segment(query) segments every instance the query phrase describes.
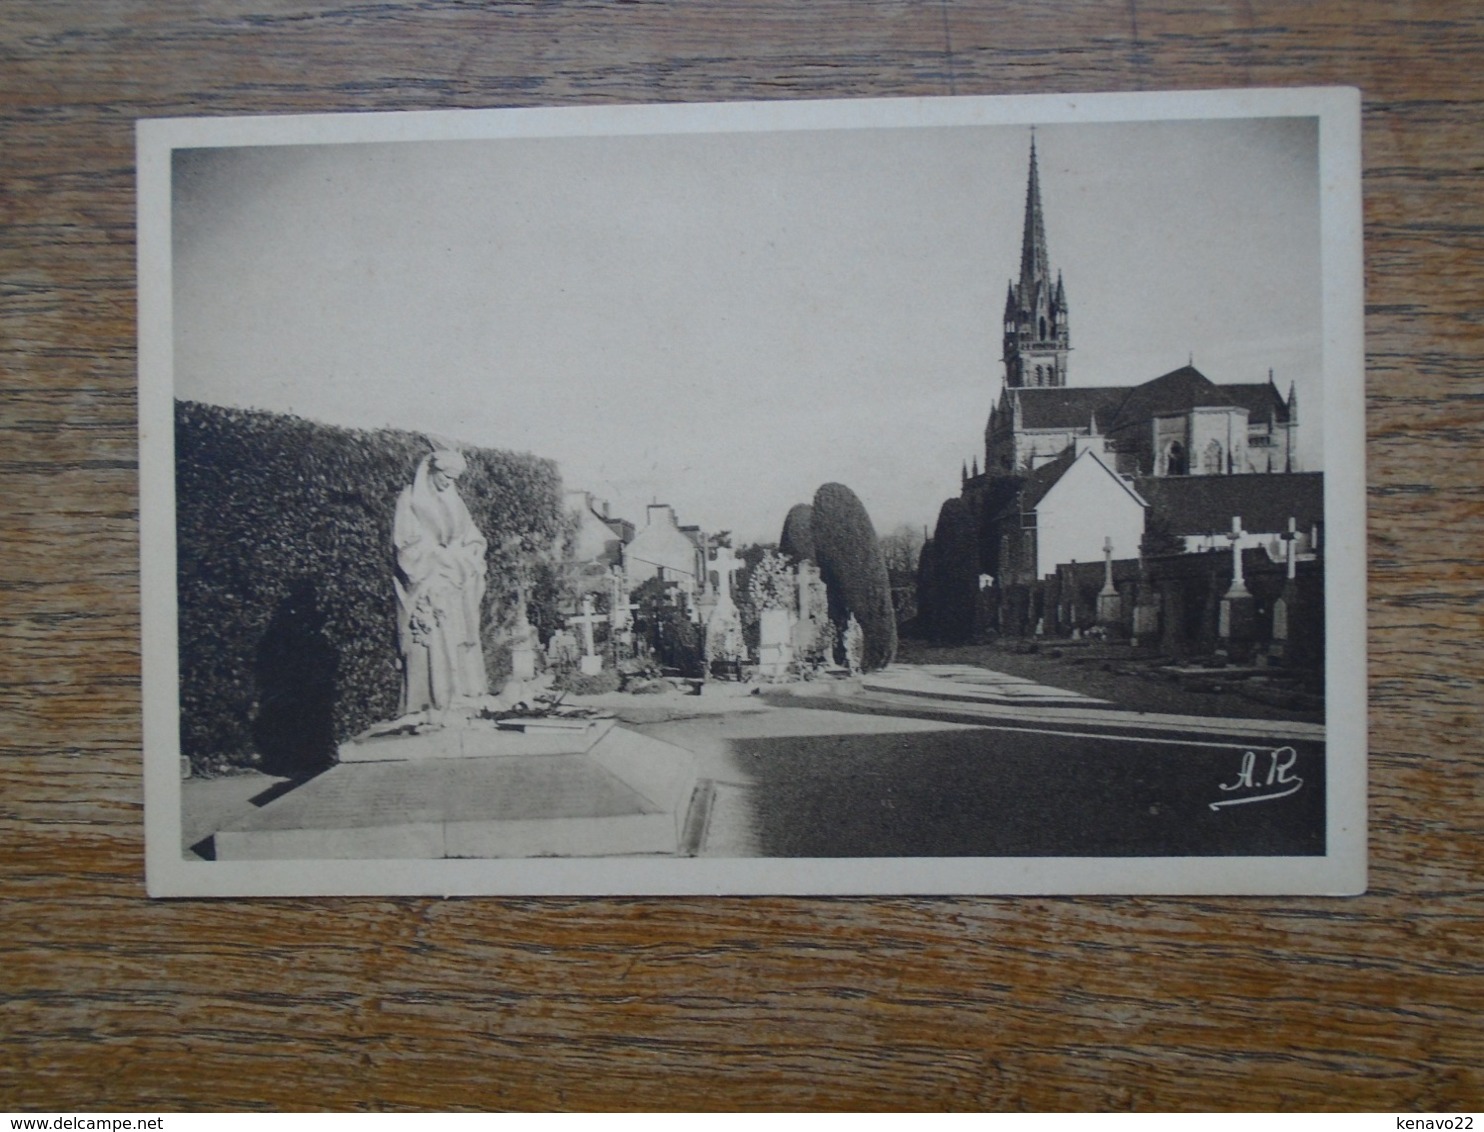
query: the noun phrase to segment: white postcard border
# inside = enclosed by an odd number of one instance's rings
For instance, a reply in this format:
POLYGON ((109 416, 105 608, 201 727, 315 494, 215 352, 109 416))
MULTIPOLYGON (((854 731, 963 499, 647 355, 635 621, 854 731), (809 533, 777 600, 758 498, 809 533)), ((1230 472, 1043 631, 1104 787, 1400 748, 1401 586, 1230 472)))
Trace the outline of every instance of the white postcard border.
POLYGON ((1081 894, 1342 895, 1363 892, 1366 884, 1366 794, 1364 373, 1359 91, 1344 88, 1288 89, 558 108, 151 120, 138 123, 139 408, 143 697, 148 891, 160 897, 359 895, 706 895, 1081 894), (352 860, 194 861, 182 859, 175 556, 171 275, 171 153, 176 148, 588 135, 1106 122, 1286 116, 1320 119, 1324 338, 1327 681, 1327 855, 1320 857, 709 859, 352 860))

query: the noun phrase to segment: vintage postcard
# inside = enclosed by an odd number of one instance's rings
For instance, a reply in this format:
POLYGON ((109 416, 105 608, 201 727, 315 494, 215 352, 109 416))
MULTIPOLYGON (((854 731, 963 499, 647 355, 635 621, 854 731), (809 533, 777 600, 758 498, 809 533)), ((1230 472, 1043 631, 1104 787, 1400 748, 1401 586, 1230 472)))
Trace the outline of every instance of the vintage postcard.
POLYGON ((380 894, 1351 894, 1365 889, 1366 715, 1360 102, 1353 89, 681 105, 145 121, 138 126, 141 509, 148 888, 156 896, 380 894))

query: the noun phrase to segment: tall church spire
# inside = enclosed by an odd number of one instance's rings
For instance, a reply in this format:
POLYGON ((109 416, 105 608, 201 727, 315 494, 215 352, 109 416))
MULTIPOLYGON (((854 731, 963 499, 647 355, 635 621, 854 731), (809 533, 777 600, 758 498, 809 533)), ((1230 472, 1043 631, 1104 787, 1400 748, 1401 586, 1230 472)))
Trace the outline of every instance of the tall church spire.
POLYGON ((1039 182, 1038 167, 1034 133, 1032 133, 1022 244, 1020 282, 1022 293, 1030 288, 1048 283, 1050 275, 1039 182))
POLYGON ((1026 194, 1019 283, 1011 282, 1007 297, 1004 331, 1004 356, 1007 386, 1065 386, 1069 345, 1065 293, 1059 273, 1052 276, 1043 217, 1036 142, 1032 133, 1026 194))

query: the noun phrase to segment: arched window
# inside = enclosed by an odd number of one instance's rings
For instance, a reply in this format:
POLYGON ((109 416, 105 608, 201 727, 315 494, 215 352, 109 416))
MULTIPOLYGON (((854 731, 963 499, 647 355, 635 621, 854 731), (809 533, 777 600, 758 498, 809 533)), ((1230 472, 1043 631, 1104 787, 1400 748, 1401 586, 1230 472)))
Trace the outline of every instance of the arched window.
POLYGON ((1041 316, 1039 323, 1040 338, 1044 340, 1047 338, 1047 324, 1045 316, 1041 316))
POLYGON ((1171 441, 1166 447, 1164 455, 1164 474, 1174 476, 1187 474, 1185 450, 1178 441, 1171 441))
POLYGON ((1044 384, 1044 367, 1038 364, 1035 368, 1035 385, 1040 386, 1044 384))
POLYGON ((1221 474, 1224 470, 1222 446, 1219 441, 1212 439, 1205 448, 1202 463, 1202 471, 1207 475, 1221 474))

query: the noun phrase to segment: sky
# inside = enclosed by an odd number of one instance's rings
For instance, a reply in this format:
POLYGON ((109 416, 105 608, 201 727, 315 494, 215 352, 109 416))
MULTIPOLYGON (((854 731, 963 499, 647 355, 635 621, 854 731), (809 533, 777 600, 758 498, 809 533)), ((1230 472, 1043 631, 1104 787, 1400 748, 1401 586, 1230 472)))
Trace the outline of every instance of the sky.
MULTIPOLYGON (((775 540, 787 510, 830 480, 845 483, 863 500, 879 532, 934 523, 941 501, 957 493, 961 466, 982 452, 984 421, 1001 388, 1000 327, 1007 282, 1018 274, 1030 129, 998 125, 241 147, 176 151, 173 194, 174 379, 178 398, 279 411, 348 427, 396 427, 554 458, 569 489, 586 488, 641 525, 647 503, 672 503, 680 520, 747 541, 775 540)), ((1048 252, 1069 297, 1070 385, 1136 384, 1193 361, 1213 381, 1297 384, 1305 465, 1318 469, 1322 339, 1317 124, 1311 118, 1045 125, 1036 131, 1048 252)))

